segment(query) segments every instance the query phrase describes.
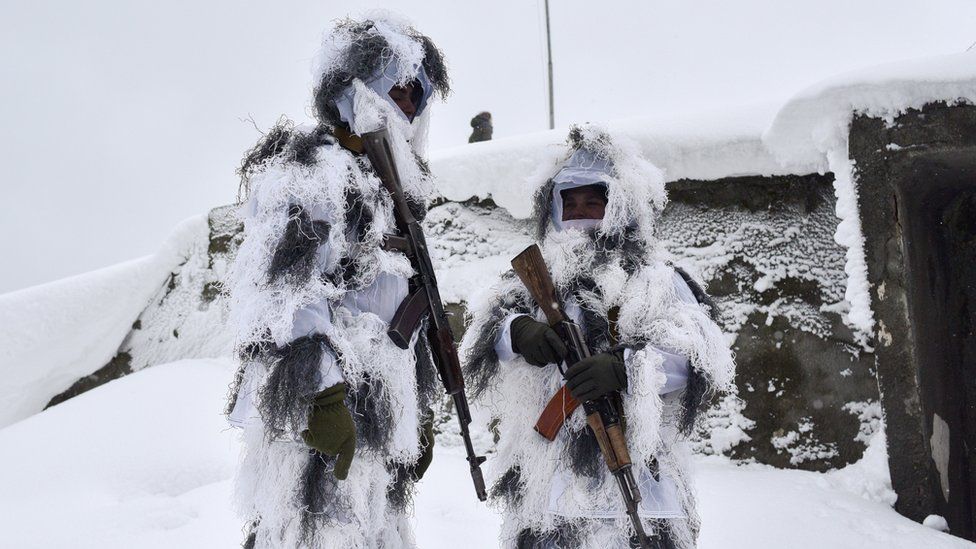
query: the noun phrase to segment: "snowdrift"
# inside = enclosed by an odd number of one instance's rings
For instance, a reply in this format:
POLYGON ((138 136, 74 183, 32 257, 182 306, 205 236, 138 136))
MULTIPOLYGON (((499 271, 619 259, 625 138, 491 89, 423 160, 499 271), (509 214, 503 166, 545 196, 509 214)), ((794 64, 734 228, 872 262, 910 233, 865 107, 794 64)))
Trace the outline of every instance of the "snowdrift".
POLYGON ((178 226, 160 250, 154 255, 62 280, 6 294, 0 295, 0 421, 0 428, 40 412, 55 395, 65 390, 80 378, 90 374, 107 363, 116 353, 135 321, 183 258, 187 241, 206 227, 206 219, 202 216, 187 220, 178 226))
MULTIPOLYGON (((240 449, 235 431, 229 429, 221 413, 221 401, 235 369, 231 360, 189 360, 155 366, 109 383, 0 431, 0 514, 5 548, 34 549, 61 547, 110 549, 119 548, 238 548, 243 538, 242 527, 231 507, 232 478, 240 449)), ((699 458, 697 479, 703 523, 700 549, 819 549, 826 547, 841 549, 962 549, 974 545, 911 522, 889 509, 882 440, 871 447, 879 450, 859 463, 830 475, 781 470, 759 465, 737 466, 723 458, 699 458)), ((499 517, 475 499, 469 485, 466 461, 454 434, 438 435, 434 461, 416 496, 415 526, 420 548, 498 548, 499 517)))

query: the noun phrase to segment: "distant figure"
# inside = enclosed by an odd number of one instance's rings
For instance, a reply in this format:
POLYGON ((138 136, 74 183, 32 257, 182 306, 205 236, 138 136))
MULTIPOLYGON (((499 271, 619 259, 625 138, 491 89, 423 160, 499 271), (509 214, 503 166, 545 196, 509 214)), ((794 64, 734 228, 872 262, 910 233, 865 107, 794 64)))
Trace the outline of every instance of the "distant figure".
POLYGON ((475 116, 470 123, 473 129, 471 136, 469 138, 469 143, 487 141, 491 140, 493 131, 491 116, 490 112, 484 111, 475 116))

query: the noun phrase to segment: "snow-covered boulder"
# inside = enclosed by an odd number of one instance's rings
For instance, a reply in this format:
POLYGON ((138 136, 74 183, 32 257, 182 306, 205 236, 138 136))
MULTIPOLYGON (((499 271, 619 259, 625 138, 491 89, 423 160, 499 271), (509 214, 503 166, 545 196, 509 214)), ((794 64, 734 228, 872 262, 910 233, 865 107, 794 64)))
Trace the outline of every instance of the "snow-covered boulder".
POLYGON ((193 239, 205 225, 204 217, 189 219, 178 226, 160 250, 154 255, 55 282, 0 295, 0 416, 0 427, 16 422, 40 411, 58 394, 69 389, 77 381, 110 363, 135 322, 170 275, 187 257, 193 239))

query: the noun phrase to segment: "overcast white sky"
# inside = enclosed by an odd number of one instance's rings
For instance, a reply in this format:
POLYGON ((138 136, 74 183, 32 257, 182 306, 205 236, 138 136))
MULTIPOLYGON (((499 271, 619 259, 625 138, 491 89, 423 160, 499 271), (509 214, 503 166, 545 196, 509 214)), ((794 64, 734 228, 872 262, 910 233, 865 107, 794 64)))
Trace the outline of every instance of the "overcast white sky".
MULTIPOLYGON (((496 139, 547 128, 542 0, 330 2, 217 0, 170 0, 32 1, 0 0, 0 72, 0 266, 0 293, 87 271, 154 252, 179 220, 235 200, 237 182, 234 170, 242 153, 259 136, 248 117, 264 130, 283 114, 307 121, 311 86, 309 67, 322 33, 333 19, 381 5, 408 16, 444 50, 450 65, 454 94, 432 114, 431 148, 465 144, 471 116, 483 109, 493 111, 496 139)), ((782 102, 804 87, 839 72, 897 59, 963 51, 976 41, 976 0, 633 0, 614 2, 551 0, 558 123, 729 108, 754 102, 782 102)))

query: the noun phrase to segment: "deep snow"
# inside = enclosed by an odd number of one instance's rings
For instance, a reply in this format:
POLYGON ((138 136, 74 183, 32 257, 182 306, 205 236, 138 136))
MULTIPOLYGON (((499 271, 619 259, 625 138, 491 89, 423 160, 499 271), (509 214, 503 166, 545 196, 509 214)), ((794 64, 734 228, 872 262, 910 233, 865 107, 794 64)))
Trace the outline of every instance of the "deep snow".
MULTIPOLYGON (((239 451, 237 432, 227 427, 220 409, 234 366, 229 360, 186 360, 146 369, 96 389, 0 431, 0 520, 4 546, 22 549, 62 547, 85 548, 236 548, 242 540, 241 524, 231 511, 231 482, 239 451)), ((949 549, 975 546, 902 518, 883 502, 887 489, 876 470, 884 465, 883 455, 869 453, 863 461, 835 473, 822 474, 752 465, 737 466, 722 458, 700 458, 696 461, 703 526, 700 549, 920 549, 949 549)), ((448 440, 439 439, 433 467, 419 486, 414 521, 420 548, 496 548, 500 518, 474 499, 462 452, 448 440)))

